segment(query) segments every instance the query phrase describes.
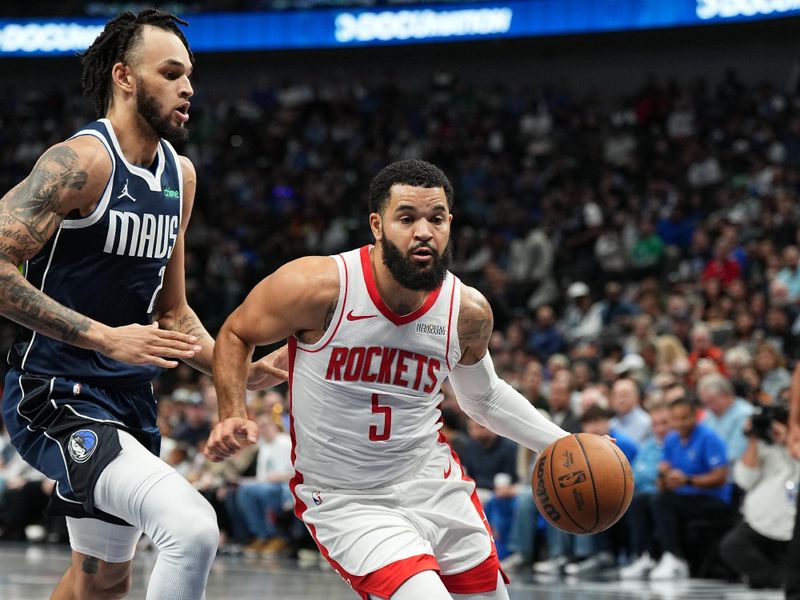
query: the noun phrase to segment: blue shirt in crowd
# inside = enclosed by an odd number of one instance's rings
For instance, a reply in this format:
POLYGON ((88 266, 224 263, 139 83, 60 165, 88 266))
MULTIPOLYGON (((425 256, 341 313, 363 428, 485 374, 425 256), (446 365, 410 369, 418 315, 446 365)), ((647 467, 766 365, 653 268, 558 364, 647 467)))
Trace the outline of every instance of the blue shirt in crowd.
POLYGON ((635 459, 632 463, 635 485, 635 493, 655 493, 657 490, 658 466, 662 459, 663 445, 661 441, 654 435, 650 435, 642 444, 639 448, 635 459))
MULTIPOLYGON (((668 433, 664 441, 663 454, 662 459, 688 476, 706 474, 718 468, 728 465, 725 441, 712 429, 703 423, 698 422, 685 444, 681 439, 679 433, 675 431, 668 433)), ((729 503, 731 499, 731 489, 730 484, 726 483, 720 486, 712 488, 687 485, 681 486, 673 491, 678 494, 696 494, 708 495, 729 503)))
POLYGON ((629 437, 615 428, 611 427, 609 431, 610 436, 616 439, 616 444, 626 457, 631 464, 634 462, 638 452, 638 445, 629 437))

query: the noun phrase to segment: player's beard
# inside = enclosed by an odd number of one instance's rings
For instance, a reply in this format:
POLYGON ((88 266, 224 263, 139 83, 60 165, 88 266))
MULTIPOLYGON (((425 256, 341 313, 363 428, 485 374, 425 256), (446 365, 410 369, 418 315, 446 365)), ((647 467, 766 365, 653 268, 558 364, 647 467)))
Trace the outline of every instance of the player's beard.
POLYGON ((137 111, 142 118, 150 127, 157 137, 165 139, 174 145, 187 139, 189 133, 187 128, 181 125, 174 125, 168 116, 166 117, 161 114, 162 108, 156 98, 148 92, 143 80, 138 79, 136 96, 137 102, 137 111))
POLYGON ((406 255, 394 244, 385 235, 379 240, 382 248, 383 262, 395 279, 404 287, 411 290, 426 291, 432 291, 440 287, 445 278, 452 259, 452 240, 448 240, 447 246, 441 256, 432 246, 425 244, 417 244, 406 255), (421 266, 412 259, 412 253, 422 247, 429 248, 433 253, 431 263, 425 266, 421 266))

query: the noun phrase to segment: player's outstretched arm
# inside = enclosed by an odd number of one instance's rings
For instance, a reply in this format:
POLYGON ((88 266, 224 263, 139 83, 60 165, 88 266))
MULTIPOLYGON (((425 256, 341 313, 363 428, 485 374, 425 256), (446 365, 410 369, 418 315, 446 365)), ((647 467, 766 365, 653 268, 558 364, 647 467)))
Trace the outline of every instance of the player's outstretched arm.
POLYGON ((218 334, 214 351, 213 372, 218 401, 220 421, 211 432, 206 448, 206 455, 212 460, 221 460, 234 454, 244 445, 254 443, 257 438, 257 426, 246 417, 245 392, 248 376, 248 367, 255 347, 276 342, 293 335, 316 334, 324 331, 328 315, 332 314, 337 302, 339 285, 338 272, 334 259, 327 257, 307 257, 293 261, 282 267, 258 284, 239 307, 229 316, 218 334))
POLYGON ((43 335, 80 347, 98 351, 115 359, 136 364, 153 364, 164 367, 175 367, 178 361, 168 359, 192 357, 195 352, 193 337, 172 332, 160 332, 156 327, 136 325, 112 328, 91 319, 62 305, 28 283, 19 270, 20 265, 36 255, 56 233, 65 217, 74 210, 85 216, 93 211, 111 174, 110 158, 100 142, 86 135, 53 146, 40 157, 29 176, 0 199, 0 313, 12 320, 43 335))
POLYGON ((470 417, 497 433, 537 452, 542 450, 552 442, 568 433, 547 419, 518 392, 497 376, 487 348, 493 327, 493 317, 490 305, 479 291, 462 285, 461 304, 458 327, 458 332, 462 355, 460 362, 452 371, 449 378, 459 403, 470 417))

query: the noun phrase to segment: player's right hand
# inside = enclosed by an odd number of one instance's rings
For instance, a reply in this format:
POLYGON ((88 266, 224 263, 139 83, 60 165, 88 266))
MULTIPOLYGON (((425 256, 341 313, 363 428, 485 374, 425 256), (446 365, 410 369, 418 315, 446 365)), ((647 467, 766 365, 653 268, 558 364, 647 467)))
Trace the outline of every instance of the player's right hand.
POLYGON ((176 331, 159 329, 158 324, 155 322, 149 325, 132 324, 124 326, 109 328, 105 335, 104 347, 101 352, 113 359, 132 364, 147 364, 167 368, 176 368, 179 363, 178 359, 190 359, 203 349, 197 343, 197 337, 176 331))
POLYGON ((255 422, 239 417, 229 417, 216 425, 211 431, 204 451, 205 457, 214 462, 218 462, 236 454, 241 448, 257 443, 259 432, 258 427, 255 422))

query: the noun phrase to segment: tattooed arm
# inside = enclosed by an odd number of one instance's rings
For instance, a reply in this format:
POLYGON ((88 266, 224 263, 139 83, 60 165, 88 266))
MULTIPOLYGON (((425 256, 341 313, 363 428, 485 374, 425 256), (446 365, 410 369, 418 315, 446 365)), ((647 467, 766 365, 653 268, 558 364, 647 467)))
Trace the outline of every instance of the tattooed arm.
POLYGON ((29 176, 0 199, 0 313, 12 320, 43 335, 80 347, 98 351, 116 359, 138 364, 154 364, 168 368, 178 364, 163 357, 180 357, 194 355, 193 342, 188 336, 160 335, 155 328, 136 325, 114 328, 106 326, 62 305, 28 283, 19 271, 19 266, 39 253, 60 227, 62 221, 73 210, 86 217, 93 211, 111 174, 111 159, 100 142, 88 136, 82 136, 53 146, 41 156, 29 176))
POLYGON ((488 345, 493 329, 493 316, 491 307, 485 297, 475 289, 467 286, 462 286, 461 301, 458 324, 458 334, 462 354, 460 364, 471 365, 481 360, 488 350, 488 345))

